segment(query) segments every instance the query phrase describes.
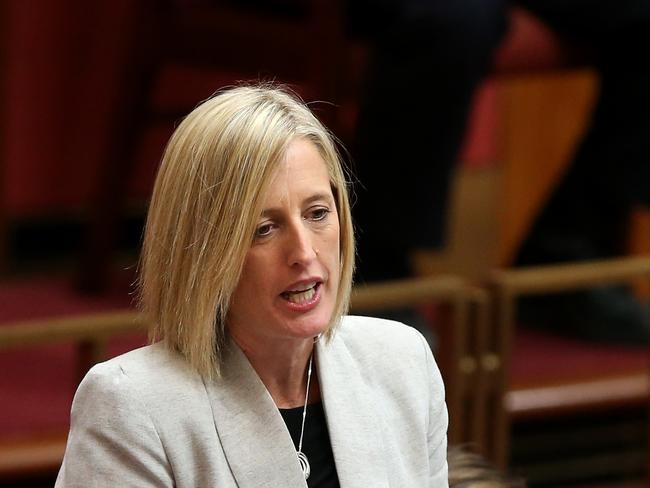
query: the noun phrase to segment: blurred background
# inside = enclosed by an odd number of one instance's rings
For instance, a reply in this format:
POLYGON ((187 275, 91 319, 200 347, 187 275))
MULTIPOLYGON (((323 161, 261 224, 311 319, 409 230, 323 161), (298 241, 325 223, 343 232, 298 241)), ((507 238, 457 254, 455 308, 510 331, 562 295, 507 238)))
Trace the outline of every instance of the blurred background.
MULTIPOLYGON (((367 172, 358 130, 377 76, 384 34, 357 25, 387 28, 364 2, 313 1, 99 0, 0 0, 0 486, 52 486, 62 458, 74 388, 91 363, 146 343, 143 320, 135 311, 137 258, 148 199, 164 144, 182 116, 221 87, 252 80, 284 82, 294 89, 350 150, 348 163, 363 185, 367 172)), ((642 204, 632 205, 622 225, 621 252, 581 263, 549 262, 550 267, 514 267, 516 257, 535 220, 566 172, 582 136, 587 132, 601 88, 601 75, 591 56, 526 9, 504 4, 507 22, 471 96, 446 185, 443 225, 444 241, 428 248, 409 244, 409 276, 386 276, 406 280, 383 289, 371 280, 359 287, 356 310, 375 309, 377 301, 413 308, 437 340, 437 353, 447 385, 454 443, 466 443, 499 466, 527 478, 531 487, 646 486, 650 481, 648 343, 632 340, 624 344, 559 334, 552 328, 519 328, 516 304, 525 295, 624 283, 638 302, 647 304, 650 282, 650 210, 642 204)), ((408 83, 397 91, 405 106, 428 96, 425 79, 416 88, 408 83)), ((401 121, 386 118, 387 124, 408 124, 409 110, 404 107, 401 121)), ((391 188, 378 190, 385 199, 391 188)))

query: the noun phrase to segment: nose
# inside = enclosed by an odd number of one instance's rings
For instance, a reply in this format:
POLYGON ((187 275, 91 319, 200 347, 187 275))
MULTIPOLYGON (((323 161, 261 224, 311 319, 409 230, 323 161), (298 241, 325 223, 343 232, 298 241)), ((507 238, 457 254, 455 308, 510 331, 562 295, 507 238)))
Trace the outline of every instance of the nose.
POLYGON ((317 252, 314 246, 313 234, 306 226, 301 218, 299 222, 292 223, 289 227, 289 231, 287 237, 287 258, 289 266, 299 265, 304 266, 309 264, 316 258, 317 252))

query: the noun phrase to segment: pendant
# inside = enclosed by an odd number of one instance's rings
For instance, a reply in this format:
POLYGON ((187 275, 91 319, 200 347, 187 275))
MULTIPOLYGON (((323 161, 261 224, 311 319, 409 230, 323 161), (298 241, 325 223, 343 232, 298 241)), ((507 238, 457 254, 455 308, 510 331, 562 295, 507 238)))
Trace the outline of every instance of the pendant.
POLYGON ((303 452, 297 450, 297 454, 300 465, 306 481, 309 478, 310 474, 310 465, 308 460, 306 456, 303 452))

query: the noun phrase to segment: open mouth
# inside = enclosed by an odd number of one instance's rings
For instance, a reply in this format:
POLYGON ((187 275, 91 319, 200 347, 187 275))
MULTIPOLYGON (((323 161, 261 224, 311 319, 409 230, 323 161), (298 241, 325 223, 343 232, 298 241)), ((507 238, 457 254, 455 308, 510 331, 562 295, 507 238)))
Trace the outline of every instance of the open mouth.
POLYGON ((281 293, 281 296, 286 300, 292 303, 298 304, 302 304, 307 303, 313 299, 318 289, 321 285, 321 282, 313 282, 304 285, 299 288, 301 289, 291 290, 281 293))

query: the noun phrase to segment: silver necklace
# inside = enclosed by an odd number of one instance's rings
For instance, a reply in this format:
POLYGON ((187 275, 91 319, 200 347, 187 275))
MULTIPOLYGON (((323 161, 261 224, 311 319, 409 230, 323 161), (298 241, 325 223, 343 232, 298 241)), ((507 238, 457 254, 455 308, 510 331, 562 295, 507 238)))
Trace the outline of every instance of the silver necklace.
POLYGON ((302 451, 302 446, 306 415, 308 397, 310 389, 310 382, 312 373, 312 369, 313 351, 312 352, 309 361, 307 382, 304 406, 303 409, 301 430, 297 454, 298 459, 303 473, 306 481, 310 475, 310 465, 306 455, 302 451))

